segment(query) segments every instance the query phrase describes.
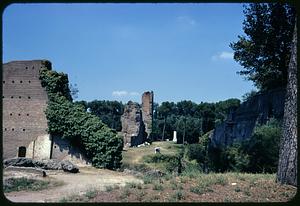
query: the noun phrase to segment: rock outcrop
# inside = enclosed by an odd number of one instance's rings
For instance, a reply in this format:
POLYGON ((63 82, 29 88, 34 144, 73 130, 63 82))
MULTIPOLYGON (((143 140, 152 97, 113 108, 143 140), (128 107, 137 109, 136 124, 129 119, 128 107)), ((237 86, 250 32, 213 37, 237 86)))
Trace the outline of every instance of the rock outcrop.
POLYGON ((52 159, 39 160, 35 160, 30 158, 18 157, 20 158, 13 158, 4 160, 3 163, 4 168, 6 168, 10 166, 25 167, 33 167, 48 170, 63 170, 66 172, 76 173, 79 172, 79 168, 75 165, 70 162, 71 161, 65 160, 61 161, 52 159))
POLYGON ((211 146, 216 147, 221 146, 227 146, 231 144, 235 141, 240 141, 249 138, 252 134, 254 128, 256 124, 264 124, 272 117, 282 119, 284 111, 284 99, 286 91, 284 88, 280 88, 267 92, 258 94, 243 103, 237 108, 232 108, 225 122, 224 122, 217 126, 210 137, 211 141, 211 146))

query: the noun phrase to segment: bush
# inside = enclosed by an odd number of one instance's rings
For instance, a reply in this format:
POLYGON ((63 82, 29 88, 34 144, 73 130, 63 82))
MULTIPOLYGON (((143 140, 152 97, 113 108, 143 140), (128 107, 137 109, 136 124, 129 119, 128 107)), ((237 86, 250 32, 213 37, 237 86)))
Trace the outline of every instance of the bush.
POLYGON ((23 177, 19 178, 9 178, 4 181, 3 188, 4 192, 9 193, 7 192, 26 190, 34 190, 32 191, 42 190, 48 188, 48 187, 50 183, 49 181, 44 181, 40 180, 30 179, 23 177))
POLYGON ((71 101, 70 92, 66 75, 52 71, 42 69, 40 75, 42 86, 46 87, 47 92, 48 90, 49 102, 46 111, 46 115, 48 122, 48 129, 51 134, 58 135, 63 138, 67 138, 71 140, 71 142, 77 142, 84 148, 88 156, 92 161, 93 166, 100 168, 116 169, 121 166, 123 143, 123 139, 117 135, 117 133, 108 127, 96 116, 86 112, 84 106, 80 104, 76 104, 71 101))
POLYGON ((278 160, 279 156, 279 146, 281 134, 281 124, 278 120, 274 119, 270 119, 265 125, 259 126, 256 127, 252 136, 249 141, 245 142, 245 145, 248 144, 248 147, 245 146, 245 150, 249 156, 250 159, 248 171, 258 173, 264 172, 269 173, 273 173, 277 171, 278 160))

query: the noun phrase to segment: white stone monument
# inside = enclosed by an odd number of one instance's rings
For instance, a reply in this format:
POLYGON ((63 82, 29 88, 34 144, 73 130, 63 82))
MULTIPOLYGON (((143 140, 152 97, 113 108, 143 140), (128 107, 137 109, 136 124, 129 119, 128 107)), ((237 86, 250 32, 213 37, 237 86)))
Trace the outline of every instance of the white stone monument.
POLYGON ((175 131, 173 131, 173 142, 177 143, 177 132, 175 131))

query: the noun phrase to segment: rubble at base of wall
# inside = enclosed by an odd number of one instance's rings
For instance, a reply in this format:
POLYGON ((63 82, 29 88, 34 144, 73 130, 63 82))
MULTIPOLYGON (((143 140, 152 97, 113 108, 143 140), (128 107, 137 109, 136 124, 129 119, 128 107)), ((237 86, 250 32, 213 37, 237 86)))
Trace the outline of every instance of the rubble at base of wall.
POLYGON ((53 159, 45 160, 36 160, 29 158, 19 157, 17 158, 13 158, 4 160, 3 163, 3 167, 6 168, 10 166, 25 167, 31 167, 43 169, 48 170, 62 170, 66 172, 76 173, 79 172, 79 168, 75 165, 70 162, 71 161, 65 160, 61 161, 53 159))

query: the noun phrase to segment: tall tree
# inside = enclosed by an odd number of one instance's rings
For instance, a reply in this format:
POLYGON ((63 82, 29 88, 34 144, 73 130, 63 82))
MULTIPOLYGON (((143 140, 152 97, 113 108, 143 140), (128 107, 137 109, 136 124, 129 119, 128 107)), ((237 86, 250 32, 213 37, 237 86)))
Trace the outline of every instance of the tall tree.
POLYGON ((280 183, 285 184, 289 184, 297 186, 297 34, 296 23, 294 32, 292 52, 291 59, 289 64, 288 77, 287 92, 285 102, 284 114, 283 125, 283 134, 281 139, 279 161, 278 166, 277 179, 280 183))
POLYGON ((273 88, 285 86, 287 81, 287 70, 290 57, 291 42, 293 33, 293 29, 295 21, 295 9, 291 6, 287 4, 277 3, 252 3, 244 8, 245 19, 243 23, 243 29, 246 35, 247 36, 238 36, 239 40, 230 44, 230 46, 234 51, 234 59, 244 67, 244 70, 237 72, 241 75, 244 75, 247 80, 253 81, 255 86, 262 90, 268 90, 273 88))

